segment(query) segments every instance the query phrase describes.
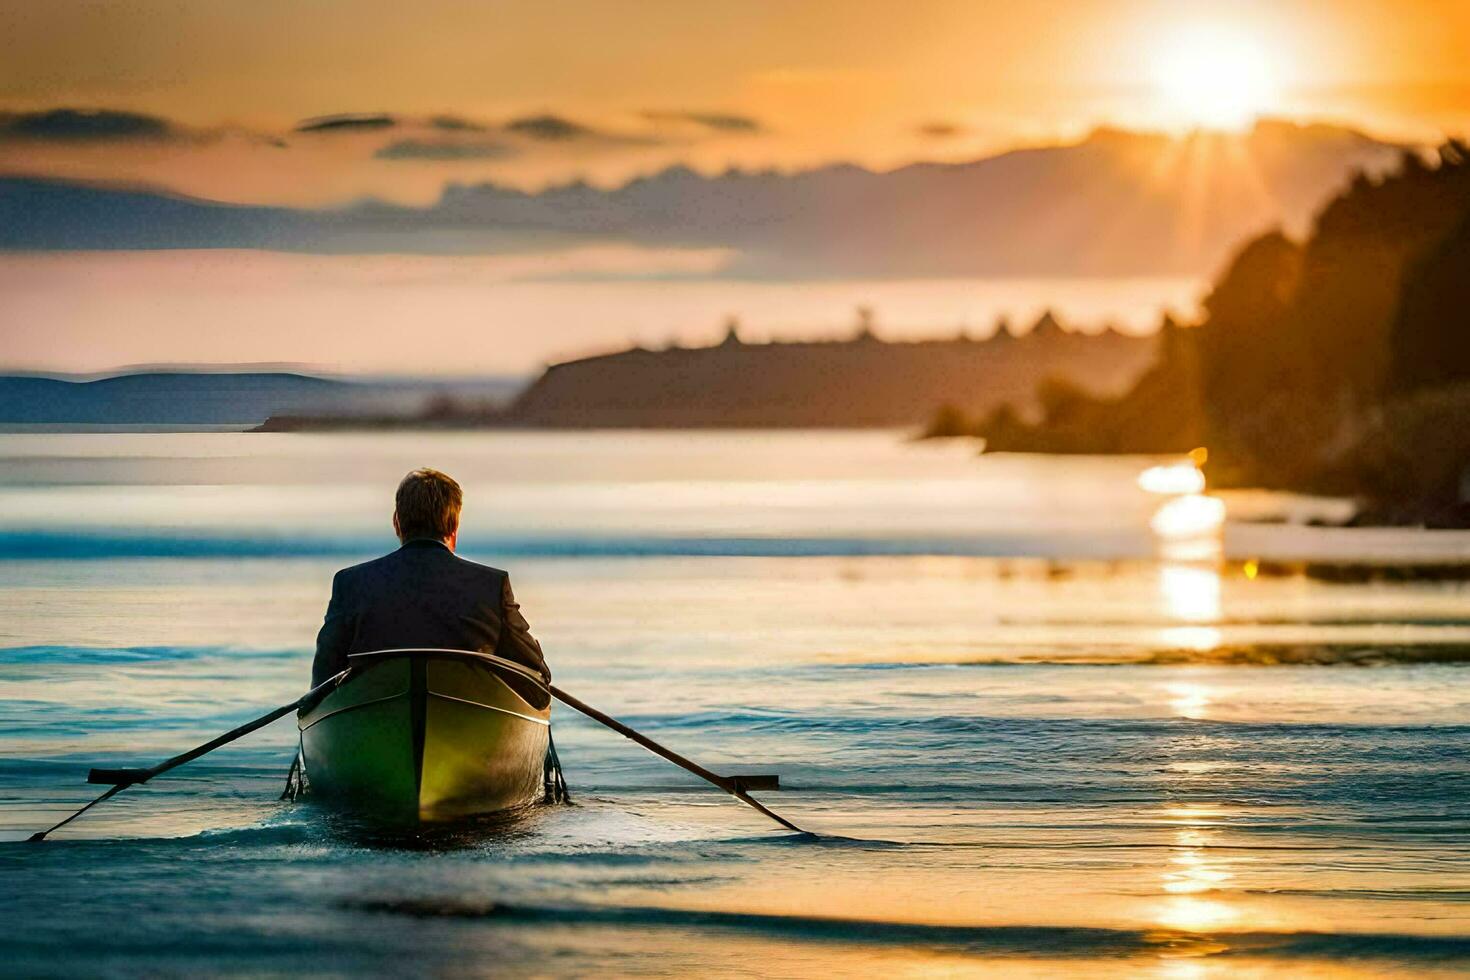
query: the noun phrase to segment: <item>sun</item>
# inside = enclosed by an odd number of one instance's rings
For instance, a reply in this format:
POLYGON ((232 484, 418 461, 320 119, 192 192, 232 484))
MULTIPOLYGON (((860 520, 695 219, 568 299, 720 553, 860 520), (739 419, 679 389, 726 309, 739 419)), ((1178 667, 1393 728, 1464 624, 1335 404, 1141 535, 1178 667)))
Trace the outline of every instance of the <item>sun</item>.
POLYGON ((1250 126, 1258 116, 1275 109, 1278 96, 1274 73, 1263 48, 1252 40, 1220 29, 1199 28, 1182 32, 1163 41, 1152 64, 1152 76, 1160 106, 1171 127, 1238 130, 1250 126))

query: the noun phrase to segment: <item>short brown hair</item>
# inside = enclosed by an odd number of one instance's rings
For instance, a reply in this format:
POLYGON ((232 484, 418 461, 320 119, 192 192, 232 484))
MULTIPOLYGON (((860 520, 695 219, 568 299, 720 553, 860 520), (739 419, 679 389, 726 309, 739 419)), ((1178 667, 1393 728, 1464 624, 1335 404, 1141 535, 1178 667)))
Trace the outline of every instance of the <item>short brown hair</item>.
POLYGON ((445 473, 429 468, 421 468, 407 474, 397 488, 395 502, 400 535, 405 541, 417 538, 446 539, 458 530, 463 497, 461 486, 445 473))

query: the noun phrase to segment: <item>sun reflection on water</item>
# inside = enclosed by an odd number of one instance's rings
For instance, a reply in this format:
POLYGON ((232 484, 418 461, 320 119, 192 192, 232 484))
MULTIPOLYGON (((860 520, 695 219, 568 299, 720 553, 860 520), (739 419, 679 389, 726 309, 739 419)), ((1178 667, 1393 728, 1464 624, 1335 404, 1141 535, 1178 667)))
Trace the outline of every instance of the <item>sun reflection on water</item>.
POLYGON ((1215 625, 1221 617, 1221 577, 1216 567, 1197 564, 1166 563, 1160 566, 1158 585, 1164 613, 1170 618, 1187 624, 1161 629, 1160 638, 1164 646, 1204 652, 1218 647, 1222 641, 1221 631, 1215 625))
POLYGON ((1159 507, 1150 520, 1150 527, 1160 540, 1161 549, 1165 557, 1181 560, 1206 560, 1220 556, 1222 530, 1226 517, 1226 506, 1220 499, 1200 494, 1189 494, 1174 497, 1159 507))
POLYGON ((1191 461, 1150 467, 1138 475, 1137 482, 1139 487, 1148 492, 1160 494, 1196 494, 1205 490, 1205 480, 1201 471, 1191 461))
POLYGON ((1207 717, 1212 698, 1210 689, 1204 685, 1195 683, 1174 683, 1166 686, 1171 696, 1169 703, 1171 710, 1180 717, 1197 720, 1207 717))
POLYGON ((1215 930, 1230 924, 1240 917, 1238 911, 1226 903, 1185 895, 1176 895, 1168 900, 1158 917, 1158 923, 1164 927, 1186 931, 1199 932, 1215 930))
MULTIPOLYGON (((1227 509, 1220 499, 1204 495, 1205 481, 1199 466, 1205 455, 1201 452, 1184 462, 1150 467, 1137 476, 1138 487, 1169 498, 1153 513, 1150 523, 1162 562, 1159 568, 1159 592, 1165 616, 1184 624, 1161 629, 1160 642, 1167 647, 1204 652, 1222 645, 1222 634, 1216 625, 1221 618, 1221 580, 1219 568, 1223 558, 1223 532, 1227 509)), ((1186 703, 1180 713, 1192 717, 1193 706, 1186 703)))
POLYGON ((1229 815, 1224 809, 1203 805, 1175 805, 1164 808, 1163 816, 1172 823, 1179 824, 1173 832, 1173 847, 1168 864, 1160 874, 1160 886, 1166 896, 1159 907, 1156 922, 1162 927, 1193 932, 1207 932, 1234 924, 1242 915, 1238 908, 1219 897, 1205 897, 1224 891, 1235 876, 1225 862, 1209 847, 1219 832, 1211 826, 1229 815))
POLYGON ((1168 614, 1176 619, 1194 622, 1214 622, 1221 616, 1221 579, 1217 569, 1194 565, 1166 564, 1160 567, 1159 587, 1168 614))

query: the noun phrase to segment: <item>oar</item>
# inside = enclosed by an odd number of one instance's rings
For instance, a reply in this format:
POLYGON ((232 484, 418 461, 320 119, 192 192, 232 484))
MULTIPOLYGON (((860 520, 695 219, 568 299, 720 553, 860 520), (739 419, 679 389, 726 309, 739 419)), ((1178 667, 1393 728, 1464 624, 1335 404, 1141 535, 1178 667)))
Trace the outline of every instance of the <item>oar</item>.
POLYGON ((74 820, 91 808, 132 785, 144 783, 154 777, 193 760, 261 728, 292 712, 313 706, 345 679, 351 668, 331 677, 291 703, 280 706, 261 716, 186 752, 147 768, 115 769, 90 769, 87 782, 95 784, 111 784, 108 790, 63 820, 46 830, 35 833, 28 839, 31 843, 44 841, 49 834, 74 820))
POLYGON ((684 757, 553 685, 549 690, 561 702, 648 749, 658 755, 720 788, 788 829, 800 833, 807 832, 748 795, 747 790, 776 789, 780 782, 775 775, 751 775, 721 776, 684 757))

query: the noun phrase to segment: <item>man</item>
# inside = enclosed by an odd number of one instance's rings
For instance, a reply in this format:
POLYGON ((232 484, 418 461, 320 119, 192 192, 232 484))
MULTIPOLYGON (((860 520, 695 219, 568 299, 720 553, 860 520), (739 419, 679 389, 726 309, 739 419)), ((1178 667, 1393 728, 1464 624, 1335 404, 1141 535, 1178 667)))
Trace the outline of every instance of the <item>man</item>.
POLYGON ((537 670, 549 681, 551 673, 514 597, 506 572, 459 558, 455 553, 463 495, 459 484, 447 475, 430 468, 410 472, 398 486, 392 523, 402 547, 383 557, 339 571, 334 578, 330 602, 318 638, 312 675, 314 687, 348 666, 348 654, 395 648, 441 648, 494 653, 537 670))

